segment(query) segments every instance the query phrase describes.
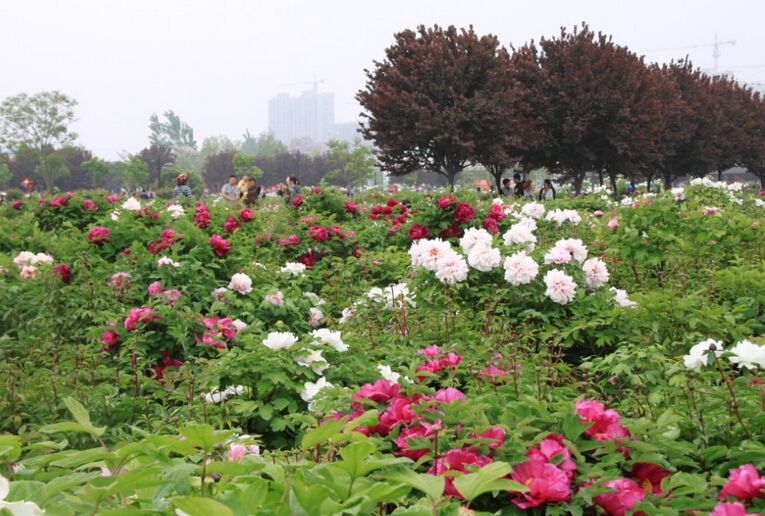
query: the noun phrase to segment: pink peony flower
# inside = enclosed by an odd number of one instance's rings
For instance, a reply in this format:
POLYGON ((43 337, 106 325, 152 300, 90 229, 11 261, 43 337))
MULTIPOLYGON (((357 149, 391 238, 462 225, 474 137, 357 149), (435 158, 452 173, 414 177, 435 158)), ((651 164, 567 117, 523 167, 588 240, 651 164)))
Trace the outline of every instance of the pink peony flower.
POLYGON ((66 204, 66 200, 64 197, 58 196, 53 198, 50 202, 50 206, 53 207, 57 207, 62 206, 66 204))
POLYGON ((567 264, 571 262, 572 258, 571 252, 564 248, 560 247, 554 247, 544 256, 544 260, 545 264, 567 264))
POLYGON ((597 217, 602 217, 604 214, 604 212, 600 210, 597 210, 592 214, 597 217))
POLYGON ((296 207, 299 207, 303 202, 305 198, 303 195, 298 194, 292 200, 291 204, 296 207))
POLYGON ((505 434, 504 430, 500 427, 492 427, 492 428, 480 434, 471 433, 469 437, 476 439, 490 439, 494 441, 488 445, 489 449, 493 450, 503 445, 504 443, 505 434))
POLYGON ((93 201, 89 199, 85 199, 83 202, 83 208, 84 210, 93 211, 97 211, 98 207, 93 201))
POLYGON ((113 330, 107 328, 102 334, 100 341, 109 347, 113 347, 119 345, 119 335, 113 330))
POLYGON ((510 474, 512 479, 528 487, 530 491, 522 493, 510 492, 520 497, 512 500, 515 505, 522 509, 528 509, 549 502, 555 503, 569 500, 571 493, 570 479, 564 471, 540 457, 536 457, 515 466, 510 474))
POLYGON ((612 229, 616 229, 618 226, 618 221, 615 217, 614 219, 609 220, 608 224, 607 222, 608 227, 612 229))
POLYGON ((204 228, 208 226, 211 220, 211 217, 207 211, 203 211, 197 213, 194 218, 194 222, 196 226, 200 228, 204 228))
POLYGON ((571 458, 571 450, 563 444, 563 436, 556 434, 552 434, 542 440, 539 445, 532 446, 525 455, 532 459, 540 458, 548 462, 554 457, 560 455, 564 458, 557 463, 558 468, 565 472, 570 478, 573 477, 573 473, 576 469, 576 465, 571 458))
POLYGON ((165 299, 165 304, 169 306, 176 306, 178 299, 182 296, 181 292, 175 289, 171 289, 163 292, 162 293, 165 299))
POLYGON ((438 390, 435 395, 434 399, 442 403, 450 403, 453 401, 463 399, 466 397, 462 392, 455 388, 449 386, 449 388, 438 390))
POLYGON ((458 198, 452 195, 447 195, 439 198, 437 202, 438 206, 441 210, 445 210, 449 207, 458 203, 458 198))
POLYGON ((66 195, 67 199, 72 199, 73 195, 71 191, 67 191, 65 195, 66 195))
POLYGON ((106 201, 111 203, 120 202, 120 199, 118 195, 110 195, 106 197, 106 201))
POLYGON ((301 239, 296 235, 293 234, 288 237, 284 239, 280 239, 278 243, 279 247, 294 246, 298 245, 301 243, 301 239))
POLYGON ((368 399, 377 402, 387 402, 398 395, 401 387, 399 384, 391 382, 387 380, 379 380, 372 384, 365 384, 360 388, 359 392, 352 395, 352 399, 368 399))
POLYGON ((34 279, 37 275, 37 267, 29 265, 23 265, 20 272, 20 276, 23 280, 34 279))
POLYGON ((162 292, 162 287, 160 282, 154 282, 149 285, 148 292, 148 294, 151 296, 158 294, 162 292))
MULTIPOLYGON (((646 493, 635 481, 625 478, 603 482, 603 486, 616 490, 614 492, 601 494, 593 498, 594 503, 602 508, 607 516, 625 516, 627 510, 632 510, 636 503, 643 500, 645 497, 646 493)), ((633 516, 641 516, 645 513, 641 511, 633 514, 633 516)))
POLYGON ((411 406, 413 402, 408 398, 401 395, 397 395, 391 401, 388 408, 379 417, 379 424, 376 431, 382 436, 386 436, 393 428, 400 424, 408 424, 418 418, 411 406))
MULTIPOLYGON (((424 422, 403 428, 394 442, 400 449, 394 454, 409 458, 413 460, 418 460, 430 451, 429 447, 412 449, 413 443, 409 443, 409 438, 425 438, 435 435, 434 426, 440 426, 440 420, 437 420, 434 425, 424 422)), ((428 439, 432 443, 435 439, 428 439)))
MULTIPOLYGON (((493 461, 490 457, 480 455, 473 449, 452 449, 447 452, 444 457, 437 460, 429 470, 428 473, 434 475, 442 475, 448 471, 458 471, 464 473, 468 473, 466 466, 475 466, 479 468, 485 466, 493 461)), ((445 476, 445 482, 444 495, 454 496, 460 499, 463 498, 454 485, 454 477, 450 476, 445 476)))
POLYGON ((661 488, 661 481, 665 478, 670 476, 670 472, 657 465, 648 463, 634 463, 629 476, 637 481, 641 488, 648 492, 652 492, 655 497, 664 493, 661 488))
POLYGON ((730 471, 728 481, 724 486, 718 498, 723 499, 729 496, 732 496, 741 501, 748 502, 755 498, 765 498, 763 491, 765 488, 765 477, 761 477, 758 472, 752 464, 746 464, 730 471))
POLYGON ((105 242, 108 238, 110 234, 110 230, 105 227, 96 226, 88 232, 87 237, 91 244, 99 244, 105 242))
POLYGON ((127 317, 124 323, 124 326, 127 331, 132 331, 136 323, 141 322, 148 322, 152 320, 159 319, 159 316, 153 313, 153 308, 142 308, 140 309, 131 309, 128 318, 127 317))
POLYGON ((235 273, 232 277, 228 286, 228 289, 238 292, 241 294, 247 294, 252 292, 252 281, 250 277, 245 274, 241 273, 235 273))
POLYGON ((599 441, 613 440, 619 438, 627 437, 631 434, 620 424, 620 415, 615 410, 611 409, 606 410, 603 404, 595 401, 583 400, 576 401, 576 411, 582 419, 582 422, 590 422, 595 423, 584 432, 590 436, 599 441))
POLYGON ((547 288, 545 294, 555 303, 563 305, 567 304, 574 299, 576 292, 576 284, 571 277, 556 269, 552 269, 545 274, 544 281, 547 288))
POLYGON ((757 513, 746 513, 745 506, 737 502, 732 503, 722 502, 717 505, 709 515, 710 516, 762 516, 757 513))
POLYGON ((215 254, 220 257, 225 256, 229 251, 231 246, 229 242, 225 239, 219 235, 214 234, 209 241, 209 245, 212 246, 215 254))
POLYGON ((280 307, 284 304, 284 300, 282 292, 275 292, 277 293, 272 293, 265 296, 265 300, 272 304, 272 305, 276 307, 280 307))

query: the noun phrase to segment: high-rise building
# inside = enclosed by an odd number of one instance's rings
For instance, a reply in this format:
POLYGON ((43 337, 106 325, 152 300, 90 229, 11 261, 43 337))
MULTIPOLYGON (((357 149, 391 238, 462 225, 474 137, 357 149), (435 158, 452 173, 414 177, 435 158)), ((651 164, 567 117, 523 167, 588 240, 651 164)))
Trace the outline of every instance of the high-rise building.
POLYGON ((278 94, 269 101, 269 131, 273 133, 277 139, 288 145, 294 140, 304 138, 309 138, 318 144, 325 143, 334 136, 334 95, 330 93, 319 93, 312 91, 306 91, 299 96, 293 97, 285 93, 278 94))

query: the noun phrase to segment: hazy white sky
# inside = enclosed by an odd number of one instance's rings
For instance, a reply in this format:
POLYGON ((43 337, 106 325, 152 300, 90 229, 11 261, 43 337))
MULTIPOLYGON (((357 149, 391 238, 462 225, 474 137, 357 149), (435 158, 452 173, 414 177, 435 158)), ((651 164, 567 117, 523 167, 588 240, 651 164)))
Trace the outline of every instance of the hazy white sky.
POLYGON ((765 82, 765 0, 692 1, 678 0, 492 0, 392 0, 371 2, 363 0, 68 0, 4 0, 0 9, 0 97, 56 89, 78 100, 78 143, 107 159, 116 159, 121 151, 137 152, 148 144, 148 116, 171 109, 194 128, 198 143, 206 136, 224 134, 236 140, 248 128, 253 135, 268 129, 267 101, 280 90, 296 94, 312 85, 284 87, 280 85, 324 80, 318 90, 335 93, 336 122, 356 121, 360 109, 353 96, 364 84, 363 69, 382 57, 394 33, 420 24, 464 27, 472 23, 479 34, 495 33, 506 46, 557 34, 560 27, 587 21, 594 30, 612 34, 615 40, 654 61, 662 62, 688 54, 697 66, 711 69, 714 34, 722 41, 737 40, 736 46, 721 46, 720 69, 733 71, 741 80, 765 82))

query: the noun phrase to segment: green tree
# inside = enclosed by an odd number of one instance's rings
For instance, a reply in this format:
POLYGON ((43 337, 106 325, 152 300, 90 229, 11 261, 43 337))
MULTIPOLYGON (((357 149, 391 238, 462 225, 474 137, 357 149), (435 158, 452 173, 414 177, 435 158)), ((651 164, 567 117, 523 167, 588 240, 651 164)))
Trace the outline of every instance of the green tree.
POLYGON ((44 182, 50 191, 55 183, 55 179, 69 175, 70 171, 66 166, 65 157, 58 153, 52 153, 41 158, 39 163, 34 170, 36 174, 43 178, 44 182))
POLYGON ((370 178, 374 171, 375 158, 371 149, 361 143, 360 138, 356 138, 352 143, 346 141, 334 140, 330 140, 327 144, 329 150, 327 154, 327 158, 332 165, 337 168, 326 176, 331 178, 336 177, 342 178, 346 183, 349 190, 355 187, 362 186, 370 178))
POLYGON ((82 163, 82 168, 90 175, 92 187, 96 189, 100 187, 104 179, 109 173, 111 169, 108 163, 99 158, 93 158, 82 163))
POLYGON ((115 163, 115 171, 118 177, 132 189, 147 181, 148 177, 148 166, 138 155, 132 155, 126 160, 115 163))
POLYGON ((255 137, 247 130, 243 136, 243 142, 241 145, 241 153, 251 156, 266 156, 270 157, 289 152, 287 146, 279 140, 271 132, 262 132, 259 136, 255 137))
POLYGON ((58 159, 46 160, 56 149, 69 145, 77 138, 77 134, 68 128, 75 120, 74 108, 78 102, 57 91, 43 92, 30 96, 24 93, 6 98, 0 105, 0 145, 17 150, 25 147, 36 155, 40 174, 48 190, 52 189, 56 178, 67 174, 62 161, 58 159))
POLYGON ((252 157, 241 153, 236 153, 233 157, 232 163, 238 175, 246 175, 250 177, 258 178, 262 177, 264 173, 263 170, 256 166, 253 162, 252 157))
POLYGON ((0 185, 4 185, 10 183, 12 179, 12 175, 9 166, 5 163, 0 163, 0 185))
POLYGON ((197 145, 194 139, 194 131, 187 123, 182 121, 172 110, 164 112, 165 122, 161 122, 157 114, 151 114, 149 127, 151 131, 149 139, 153 145, 164 146, 174 149, 182 147, 188 147, 196 150, 197 145))

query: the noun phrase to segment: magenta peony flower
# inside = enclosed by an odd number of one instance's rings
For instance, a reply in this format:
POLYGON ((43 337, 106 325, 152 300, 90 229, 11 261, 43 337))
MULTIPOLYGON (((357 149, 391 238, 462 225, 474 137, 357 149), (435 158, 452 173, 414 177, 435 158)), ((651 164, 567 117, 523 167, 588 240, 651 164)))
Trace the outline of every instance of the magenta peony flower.
POLYGON ((194 218, 194 222, 196 226, 200 228, 204 228, 208 226, 211 220, 211 217, 207 211, 203 211, 198 213, 194 218))
POLYGON ((68 284, 70 281, 71 273, 71 269, 69 265, 65 264, 61 264, 52 268, 52 273, 55 275, 59 275, 63 283, 68 284))
POLYGON ((466 223, 473 219, 475 215, 475 209, 471 204, 462 202, 464 203, 458 203, 454 214, 454 218, 455 222, 462 223, 466 223))
POLYGON ((670 472, 657 465, 648 463, 634 463, 629 476, 637 481, 641 488, 648 492, 652 492, 655 497, 664 493, 661 488, 661 481, 665 478, 670 476, 670 472))
MULTIPOLYGON (((645 497, 646 493, 635 481, 625 478, 603 482, 603 486, 616 490, 614 492, 601 494, 593 498, 594 503, 603 509, 607 516, 625 516, 627 510, 632 510, 636 503, 643 500, 645 497)), ((633 514, 633 516, 641 516, 646 513, 640 511, 633 514)))
POLYGON ((231 216, 228 216, 225 220, 223 224, 223 228, 225 232, 232 232, 237 229, 241 227, 241 223, 238 220, 231 216))
POLYGON ((50 206, 53 207, 57 207, 62 206, 66 204, 66 200, 65 198, 60 196, 55 196, 50 202, 50 206))
POLYGON ((486 218, 482 223, 482 227, 491 234, 497 234, 499 231, 499 227, 495 218, 486 218))
POLYGON ((72 199, 73 195, 71 191, 67 191, 65 195, 66 195, 67 199, 72 199))
POLYGON ((327 231, 324 227, 318 226, 310 226, 307 231, 307 236, 312 239, 316 241, 322 242, 326 241, 329 235, 327 231))
POLYGON ((405 396, 397 395, 391 401, 389 406, 379 417, 379 424, 376 431, 382 436, 386 436, 389 432, 399 424, 408 424, 418 418, 411 407, 412 401, 405 396))
POLYGON ((358 212, 357 208, 359 203, 357 203, 350 201, 345 201, 344 203, 344 207, 347 214, 357 214, 358 212))
POLYGON ((438 390, 435 395, 434 399, 442 403, 449 403, 456 400, 464 399, 465 395, 457 389, 450 386, 449 388, 438 390))
POLYGON ((110 347, 118 346, 119 342, 119 335, 113 330, 107 328, 102 334, 100 341, 104 344, 110 347))
POLYGON ((299 245, 301 241, 299 237, 298 236, 293 234, 288 237, 284 239, 280 239, 278 244, 280 248, 281 247, 292 246, 299 245))
POLYGON ((723 499, 729 496, 732 496, 741 501, 748 502, 755 498, 765 498, 763 491, 765 488, 765 477, 761 477, 758 472, 752 464, 746 464, 730 471, 728 481, 724 486, 718 498, 723 499))
POLYGON ((105 242, 108 238, 110 234, 110 230, 105 227, 96 226, 88 232, 87 237, 91 244, 99 244, 105 242))
POLYGON ((332 235, 339 239, 339 240, 344 241, 347 237, 348 236, 346 232, 342 227, 338 226, 332 226, 328 228, 327 227, 328 232, 332 235))
POLYGON ((620 423, 620 415, 615 410, 611 409, 606 410, 603 404, 595 401, 583 400, 576 401, 576 412, 582 418, 582 422, 590 422, 595 423, 584 432, 598 441, 609 440, 618 437, 625 437, 629 436, 629 432, 620 423))
POLYGON ((437 202, 438 206, 441 210, 445 210, 451 206, 457 204, 458 200, 456 196, 451 195, 447 195, 439 198, 437 202))
POLYGON ((162 292, 162 288, 161 283, 157 281, 150 284, 148 290, 148 294, 151 296, 158 294, 162 292))
POLYGON ((503 445, 504 443, 505 434, 504 430, 500 427, 492 427, 492 428, 480 434, 471 433, 470 436, 471 438, 482 439, 491 439, 496 441, 488 445, 490 450, 493 450, 503 445))
POLYGON ((569 501, 571 493, 570 479, 564 471, 540 457, 536 457, 515 466, 511 473, 511 478, 515 481, 527 486, 530 490, 524 493, 510 492, 520 497, 512 500, 515 505, 522 509, 528 509, 549 502, 569 501))
POLYGON ((746 513, 745 506, 737 502, 732 503, 726 502, 722 502, 717 505, 709 515, 710 516, 762 516, 757 513, 746 513))
POLYGON ((298 194, 295 197, 292 201, 292 205, 296 207, 298 207, 301 205, 305 198, 303 195, 298 194))
POLYGON ((118 195, 110 195, 106 197, 106 201, 111 203, 120 202, 120 199, 118 195))
POLYGON ((83 199, 83 209, 89 211, 97 211, 98 207, 93 201, 89 199, 85 199, 84 201, 83 199))
MULTIPOLYGON (((478 455, 475 449, 452 449, 447 452, 444 457, 437 460, 429 470, 428 473, 434 475, 441 475, 448 471, 457 471, 468 474, 467 465, 482 467, 492 462, 491 458, 486 456, 478 455)), ((454 485, 454 477, 448 476, 445 479, 444 495, 448 495, 463 499, 462 495, 458 492, 454 485)))
POLYGON ((219 235, 215 234, 209 239, 209 245, 213 247, 215 254, 220 257, 225 256, 229 251, 231 246, 229 242, 225 239, 219 235))
MULTIPOLYGON (((424 422, 403 428, 394 442, 400 449, 394 454, 408 458, 417 461, 431 450, 427 447, 414 449, 410 448, 409 438, 425 438, 435 435, 434 426, 440 426, 440 420, 437 420, 434 425, 424 422)), ((428 439, 432 443, 435 439, 428 439)))
POLYGON ((502 205, 493 203, 490 208, 487 218, 492 219, 497 222, 502 220, 507 217, 502 205))
POLYGON ((246 209, 242 209, 239 213, 239 216, 242 221, 245 222, 251 221, 254 217, 254 213, 251 209, 245 208, 246 209))
POLYGON ((13 210, 20 210, 23 205, 23 202, 20 200, 16 200, 18 201, 14 201, 11 206, 13 210))
POLYGON ((548 462, 555 456, 561 455, 564 458, 558 462, 557 466, 571 478, 576 469, 576 465, 571 458, 571 450, 563 444, 563 437, 557 434, 552 434, 542 440, 539 445, 532 446, 525 455, 532 459, 540 458, 548 462))

